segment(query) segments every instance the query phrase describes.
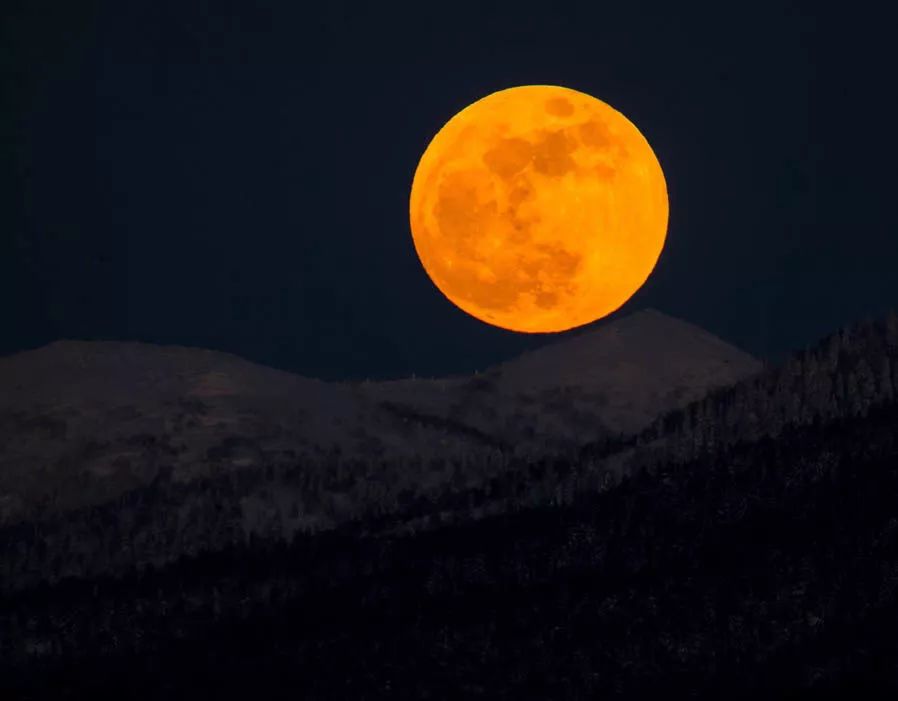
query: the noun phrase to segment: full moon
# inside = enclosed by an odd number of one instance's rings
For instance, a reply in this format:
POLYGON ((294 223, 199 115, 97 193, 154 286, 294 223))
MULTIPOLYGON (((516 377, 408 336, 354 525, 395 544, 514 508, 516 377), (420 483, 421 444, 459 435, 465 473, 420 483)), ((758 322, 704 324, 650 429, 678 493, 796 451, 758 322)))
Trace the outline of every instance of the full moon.
POLYGON ((633 123, 609 105, 585 93, 559 86, 527 85, 494 92, 464 108, 443 126, 425 149, 414 175, 409 203, 412 238, 421 263, 438 289, 460 309, 487 323, 517 332, 542 333, 563 331, 592 322, 618 309, 642 286, 654 268, 665 242, 668 219, 668 195, 663 171, 650 145, 633 123))

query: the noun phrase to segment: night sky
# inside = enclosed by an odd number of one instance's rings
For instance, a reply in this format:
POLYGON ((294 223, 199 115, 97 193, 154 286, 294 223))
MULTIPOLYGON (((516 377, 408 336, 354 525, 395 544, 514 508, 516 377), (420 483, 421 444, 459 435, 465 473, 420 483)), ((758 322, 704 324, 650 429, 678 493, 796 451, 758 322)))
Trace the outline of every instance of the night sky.
POLYGON ((437 130, 462 107, 495 90, 527 83, 559 84, 593 94, 626 114, 648 138, 666 173, 671 207, 667 245, 652 278, 618 315, 650 306, 699 325, 755 354, 775 359, 847 323, 898 306, 898 232, 895 227, 897 104, 890 21, 854 2, 831 14, 822 3, 744 3, 637 3, 461 3, 233 2, 224 0, 6 1, 0 11, 0 314, 0 354, 36 347, 60 338, 140 340, 230 351, 260 363, 328 379, 447 374, 476 370, 556 337, 520 335, 485 325, 454 307, 431 283, 415 255, 408 224, 408 193, 418 159, 437 130))

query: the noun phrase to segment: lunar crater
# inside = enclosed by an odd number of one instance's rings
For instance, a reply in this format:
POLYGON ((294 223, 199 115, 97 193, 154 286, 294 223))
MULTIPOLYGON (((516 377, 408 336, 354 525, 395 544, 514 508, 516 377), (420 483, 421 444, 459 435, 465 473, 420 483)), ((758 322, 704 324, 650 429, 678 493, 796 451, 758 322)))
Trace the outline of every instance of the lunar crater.
POLYGON ((575 108, 568 100, 562 97, 554 97, 545 101, 544 106, 546 111, 550 114, 563 117, 569 116, 574 113, 575 108))

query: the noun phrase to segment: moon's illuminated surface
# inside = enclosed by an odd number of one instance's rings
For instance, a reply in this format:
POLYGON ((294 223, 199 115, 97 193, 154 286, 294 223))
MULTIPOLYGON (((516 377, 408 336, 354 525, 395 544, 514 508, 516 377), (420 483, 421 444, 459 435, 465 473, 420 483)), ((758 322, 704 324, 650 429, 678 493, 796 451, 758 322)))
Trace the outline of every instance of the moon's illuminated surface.
POLYGON ((664 244, 668 220, 668 197, 663 171, 647 140, 624 115, 592 96, 564 87, 535 85, 505 89, 476 101, 451 118, 428 145, 415 172, 410 199, 410 222, 415 248, 425 269, 440 291, 460 308, 486 323, 521 332, 556 332, 589 323, 616 310, 639 289, 653 270, 664 244))

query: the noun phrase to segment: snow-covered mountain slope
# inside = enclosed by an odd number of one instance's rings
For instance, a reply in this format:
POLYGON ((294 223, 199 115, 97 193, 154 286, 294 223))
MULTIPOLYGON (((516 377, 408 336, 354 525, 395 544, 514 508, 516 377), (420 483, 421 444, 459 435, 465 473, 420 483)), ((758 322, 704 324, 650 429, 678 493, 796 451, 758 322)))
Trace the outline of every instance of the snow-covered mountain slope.
POLYGON ((59 341, 38 349, 0 358, 0 523, 106 501, 154 479, 161 469, 170 468, 174 479, 186 480, 230 469, 340 455, 340 459, 381 460, 414 456, 457 455, 498 448, 536 453, 577 447, 613 432, 635 432, 660 414, 761 370, 757 360, 696 327, 653 311, 644 311, 558 341, 472 377, 361 383, 329 383, 263 367, 224 352, 129 342, 59 341))
POLYGON ((610 432, 629 434, 642 429, 658 416, 703 396, 711 389, 732 384, 761 371, 761 364, 753 357, 696 326, 652 310, 645 310, 531 351, 468 379, 404 380, 363 385, 363 395, 409 413, 418 412, 471 426, 510 445, 558 449, 595 440, 610 432))

